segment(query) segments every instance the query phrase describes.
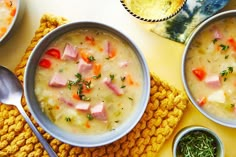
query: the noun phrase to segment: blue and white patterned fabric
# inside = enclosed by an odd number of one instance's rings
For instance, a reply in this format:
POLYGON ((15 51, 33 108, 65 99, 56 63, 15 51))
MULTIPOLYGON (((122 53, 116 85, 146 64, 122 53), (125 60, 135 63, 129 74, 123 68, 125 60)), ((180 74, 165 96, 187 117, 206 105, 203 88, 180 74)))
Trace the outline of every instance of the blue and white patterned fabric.
POLYGON ((160 22, 159 22, 150 30, 157 34, 163 37, 179 42, 184 43, 188 37, 191 33, 197 26, 199 24, 209 17, 213 15, 225 6, 229 1, 230 0, 187 0, 187 1, 183 8, 177 15, 166 21, 160 22))

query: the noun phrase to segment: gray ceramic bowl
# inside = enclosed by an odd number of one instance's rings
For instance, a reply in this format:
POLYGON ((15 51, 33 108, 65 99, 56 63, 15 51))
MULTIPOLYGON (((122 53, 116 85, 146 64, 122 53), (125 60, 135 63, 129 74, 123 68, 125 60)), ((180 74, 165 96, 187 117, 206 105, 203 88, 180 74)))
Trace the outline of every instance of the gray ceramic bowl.
POLYGON ((221 140, 214 132, 207 128, 200 126, 191 126, 184 128, 177 133, 173 142, 172 149, 173 157, 178 157, 177 154, 178 145, 180 141, 184 136, 190 134, 188 133, 198 131, 206 133, 212 137, 213 137, 216 143, 216 157, 224 157, 224 146, 221 140))
POLYGON ((141 52, 134 43, 121 32, 109 26, 103 24, 92 22, 74 22, 59 27, 51 32, 41 40, 34 49, 30 57, 26 66, 24 84, 25 98, 26 96, 27 103, 33 116, 39 124, 43 129, 54 137, 66 143, 77 146, 88 147, 93 147, 108 144, 120 138, 130 132, 138 122, 142 116, 146 108, 149 99, 150 87, 150 76, 148 66, 141 52), (52 41, 63 34, 76 29, 80 29, 81 28, 96 28, 104 30, 109 32, 121 38, 124 42, 128 43, 135 53, 139 61, 140 61, 143 73, 144 81, 142 97, 139 103, 137 104, 137 108, 124 123, 115 130, 99 135, 83 135, 73 134, 65 131, 53 124, 41 110, 40 105, 39 105, 34 92, 35 81, 35 70, 38 64, 39 60, 41 56, 45 51, 45 50, 52 41))
POLYGON ((226 126, 236 128, 236 119, 232 120, 226 119, 221 118, 216 115, 210 114, 203 109, 203 108, 199 106, 197 102, 192 95, 187 83, 187 81, 185 73, 185 63, 189 49, 190 46, 197 35, 206 27, 215 21, 216 21, 229 17, 236 17, 236 10, 230 10, 232 11, 227 11, 217 14, 210 18, 205 21, 199 25, 189 38, 184 51, 182 62, 182 78, 184 86, 185 89, 190 100, 197 109, 204 115, 208 118, 217 123, 226 126))
POLYGON ((19 25, 23 17, 24 12, 25 8, 25 0, 16 0, 17 3, 16 6, 17 4, 16 8, 16 12, 15 16, 10 25, 7 31, 0 39, 0 46, 8 40, 10 39, 10 38, 14 33, 17 29, 17 28, 19 25))

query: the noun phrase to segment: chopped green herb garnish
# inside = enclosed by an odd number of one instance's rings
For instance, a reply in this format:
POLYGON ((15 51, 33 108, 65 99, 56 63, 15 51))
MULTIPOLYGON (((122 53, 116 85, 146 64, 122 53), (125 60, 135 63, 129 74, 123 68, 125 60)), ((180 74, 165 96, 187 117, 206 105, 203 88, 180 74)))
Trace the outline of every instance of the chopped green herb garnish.
POLYGON ((121 81, 124 82, 126 78, 125 76, 123 77, 121 77, 121 81))
POLYGON ((71 118, 69 117, 65 117, 65 119, 67 122, 71 122, 71 118))
POLYGON ((113 80, 114 80, 115 76, 114 74, 110 74, 110 79, 113 80))
POLYGON ((99 75, 95 76, 93 76, 94 79, 98 79, 101 78, 101 72, 99 75))
POLYGON ((84 84, 79 84, 78 86, 77 93, 79 96, 82 95, 83 85, 84 84))
POLYGON ((128 99, 133 101, 133 98, 129 97, 128 98, 128 99))
POLYGON ((72 90, 71 89, 71 87, 77 83, 74 81, 68 80, 67 85, 68 89, 72 90))
POLYGON ((229 55, 227 55, 226 54, 225 59, 228 59, 229 55))
POLYGON ((228 67, 229 74, 230 73, 234 72, 233 71, 233 67, 228 67))
POLYGON ((121 88, 125 88, 127 86, 123 85, 122 84, 121 88))
POLYGON ((82 79, 82 75, 79 73, 78 73, 76 74, 75 75, 77 79, 78 80, 74 81, 69 80, 67 84, 68 89, 70 89, 71 91, 72 86, 76 86, 77 88, 77 94, 80 98, 80 99, 85 101, 89 101, 92 99, 88 97, 83 94, 83 90, 84 88, 89 89, 93 88, 91 86, 92 81, 91 83, 91 81, 87 81, 82 79))
POLYGON ((227 45, 220 44, 220 46, 222 49, 221 50, 225 51, 229 49, 229 46, 227 45))
POLYGON ((82 78, 82 75, 79 73, 78 73, 74 75, 76 76, 76 77, 79 81, 77 82, 80 82, 82 78))
POLYGON ((94 56, 89 56, 88 58, 90 62, 95 61, 95 60, 94 56))
POLYGON ((87 114, 88 121, 89 120, 93 120, 93 116, 91 114, 87 114))
POLYGON ((177 156, 190 157, 215 157, 217 156, 216 152, 217 152, 216 142, 214 138, 210 135, 204 132, 200 131, 194 131, 189 133, 180 139, 180 141, 177 147, 177 156))
POLYGON ((222 75, 220 76, 227 76, 228 75, 228 71, 227 70, 223 70, 220 74, 222 75))
POLYGON ((225 76, 226 76, 231 73, 233 72, 233 67, 228 67, 227 70, 222 70, 224 71, 220 72, 220 75, 224 77, 225 76))
POLYGON ((79 95, 81 100, 86 101, 90 101, 92 99, 84 95, 79 95))
POLYGON ((216 39, 212 40, 213 44, 214 44, 219 40, 215 38, 216 39))
POLYGON ((115 123, 119 123, 119 120, 116 120, 115 123))
POLYGON ((91 81, 83 81, 83 82, 88 90, 89 89, 91 88, 91 81))
POLYGON ((235 104, 230 104, 231 108, 234 108, 235 106, 235 104))
POLYGON ((63 71, 63 69, 59 69, 59 72, 62 73, 63 71))
POLYGON ((228 78, 224 78, 224 83, 227 79, 228 78))

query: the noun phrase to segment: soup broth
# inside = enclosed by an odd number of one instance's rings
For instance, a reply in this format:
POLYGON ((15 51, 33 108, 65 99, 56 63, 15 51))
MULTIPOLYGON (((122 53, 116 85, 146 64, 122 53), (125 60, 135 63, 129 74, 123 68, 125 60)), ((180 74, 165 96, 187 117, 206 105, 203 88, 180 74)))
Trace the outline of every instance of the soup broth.
POLYGON ((125 42, 113 34, 103 30, 90 28, 92 29, 79 29, 65 34, 51 43, 41 58, 36 71, 35 84, 35 93, 43 112, 49 117, 51 121, 61 128, 74 133, 87 134, 99 134, 114 130, 130 117, 140 99, 142 92, 143 76, 141 66, 137 57, 130 46, 125 42))
POLYGON ((194 40, 191 45, 186 59, 186 64, 185 66, 187 83, 192 94, 195 99, 202 108, 211 114, 217 117, 224 119, 236 119, 236 52, 236 18, 232 17, 217 21, 210 25, 205 28, 194 40))

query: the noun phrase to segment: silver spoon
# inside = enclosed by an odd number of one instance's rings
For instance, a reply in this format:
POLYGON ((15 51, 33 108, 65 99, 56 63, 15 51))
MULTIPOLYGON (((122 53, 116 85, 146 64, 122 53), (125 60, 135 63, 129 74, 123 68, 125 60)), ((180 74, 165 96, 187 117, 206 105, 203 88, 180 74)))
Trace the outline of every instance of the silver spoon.
POLYGON ((6 68, 2 66, 0 66, 0 102, 5 104, 8 105, 13 105, 17 107, 19 111, 22 115, 26 121, 45 149, 50 157, 57 157, 56 153, 55 153, 51 147, 43 137, 38 131, 31 121, 29 117, 27 115, 22 106, 21 101, 23 90, 22 86, 20 82, 16 76, 9 70, 6 68))

